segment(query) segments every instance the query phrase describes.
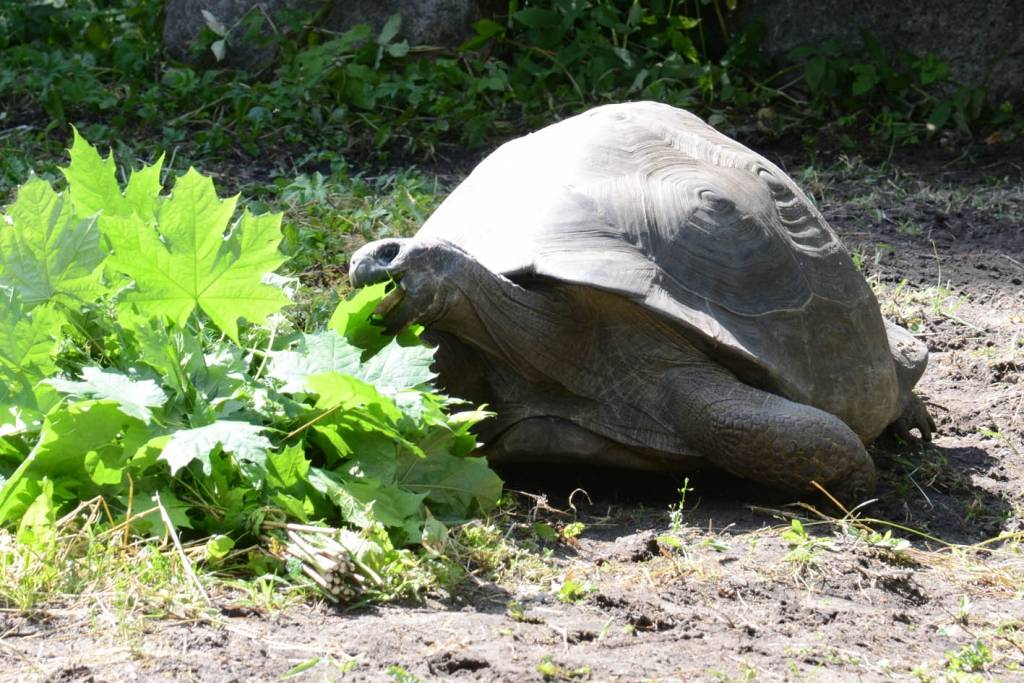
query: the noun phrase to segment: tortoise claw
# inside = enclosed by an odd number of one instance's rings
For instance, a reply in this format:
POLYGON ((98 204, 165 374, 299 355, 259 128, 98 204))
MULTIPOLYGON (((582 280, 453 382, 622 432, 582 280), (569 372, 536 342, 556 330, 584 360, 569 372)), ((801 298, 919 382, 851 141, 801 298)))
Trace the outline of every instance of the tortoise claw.
POLYGON ((906 442, 914 441, 910 429, 917 429, 923 441, 930 442, 933 434, 936 430, 936 425, 923 401, 916 394, 912 394, 901 416, 888 427, 887 431, 897 438, 906 442))

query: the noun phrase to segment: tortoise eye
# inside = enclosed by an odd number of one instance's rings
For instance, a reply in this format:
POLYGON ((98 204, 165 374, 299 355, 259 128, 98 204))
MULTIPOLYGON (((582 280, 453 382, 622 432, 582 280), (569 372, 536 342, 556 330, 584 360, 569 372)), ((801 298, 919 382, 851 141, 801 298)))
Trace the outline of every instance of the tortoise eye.
POLYGON ((397 243, 392 242, 382 245, 381 247, 377 252, 378 259, 384 263, 391 263, 397 256, 400 249, 397 243))

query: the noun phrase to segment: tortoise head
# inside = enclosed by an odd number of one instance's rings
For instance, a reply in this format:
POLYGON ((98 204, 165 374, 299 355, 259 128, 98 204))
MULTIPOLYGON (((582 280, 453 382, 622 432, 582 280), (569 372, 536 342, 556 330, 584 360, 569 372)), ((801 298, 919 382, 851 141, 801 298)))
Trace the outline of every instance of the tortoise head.
POLYGON ((397 281, 401 264, 400 256, 407 239, 381 239, 365 245, 355 252, 351 258, 349 268, 349 278, 352 286, 357 288, 393 279, 397 281))
POLYGON ((430 324, 447 313, 463 291, 471 287, 474 269, 464 268, 473 260, 461 249, 443 240, 411 238, 391 238, 376 241, 361 247, 351 258, 349 269, 350 282, 355 288, 391 280, 395 285, 378 307, 376 313, 382 317, 385 327, 395 332, 411 323, 430 324))

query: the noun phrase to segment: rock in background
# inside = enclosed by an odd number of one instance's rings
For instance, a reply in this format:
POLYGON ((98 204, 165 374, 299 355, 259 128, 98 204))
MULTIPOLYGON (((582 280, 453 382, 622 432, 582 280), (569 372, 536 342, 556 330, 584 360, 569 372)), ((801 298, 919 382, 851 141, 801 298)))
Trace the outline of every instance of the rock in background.
POLYGON ((452 48, 459 45, 472 34, 471 23, 485 16, 494 16, 505 4, 496 0, 166 0, 163 45, 172 58, 191 63, 207 59, 204 55, 196 55, 194 47, 209 23, 203 12, 207 12, 229 31, 221 64, 255 70, 268 66, 274 59, 273 32, 287 30, 284 14, 290 12, 312 16, 315 27, 341 33, 358 24, 368 24, 378 31, 391 15, 398 13, 403 17, 398 39, 405 39, 412 45, 427 45, 452 48), (251 39, 244 38, 248 19, 260 24, 258 35, 251 39))
POLYGON ((835 37, 841 46, 854 49, 861 45, 863 31, 872 34, 886 50, 905 51, 919 56, 930 53, 947 62, 953 79, 969 85, 988 85, 992 98, 1024 103, 1024 4, 1017 0, 880 0, 864 2, 844 0, 740 0, 733 18, 739 27, 759 20, 766 30, 760 47, 771 57, 780 58, 797 46, 820 43, 835 37))

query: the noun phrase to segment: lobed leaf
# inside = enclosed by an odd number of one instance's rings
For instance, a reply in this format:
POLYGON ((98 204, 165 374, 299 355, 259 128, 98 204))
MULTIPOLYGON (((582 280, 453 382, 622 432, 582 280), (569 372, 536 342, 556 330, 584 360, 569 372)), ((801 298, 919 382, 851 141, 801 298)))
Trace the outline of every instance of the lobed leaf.
POLYGON ((93 301, 106 290, 99 281, 100 267, 105 257, 99 245, 99 233, 95 218, 79 218, 65 198, 53 191, 48 182, 35 177, 20 188, 15 203, 7 208, 6 224, 0 220, 0 284, 11 288, 29 309, 60 297, 82 302, 93 301))
POLYGON ((115 401, 121 411, 148 424, 152 418, 151 408, 160 407, 167 401, 167 397, 153 380, 133 380, 120 373, 114 372, 106 372, 96 367, 87 367, 82 370, 83 381, 75 381, 53 378, 45 381, 62 393, 85 398, 108 399, 115 401))
POLYGON ((40 482, 45 477, 59 483, 61 501, 90 497, 98 484, 115 484, 120 482, 123 469, 128 457, 121 440, 122 436, 139 423, 136 419, 125 415, 113 401, 84 401, 57 407, 47 415, 41 429, 40 437, 29 455, 19 466, 0 490, 0 524, 18 519, 40 490, 40 482))
POLYGON ((252 216, 247 210, 229 232, 225 233, 237 202, 236 198, 222 200, 217 197, 211 179, 191 169, 177 181, 173 195, 160 206, 157 227, 151 230, 137 215, 111 220, 115 228, 107 232, 114 249, 109 265, 135 280, 135 290, 127 297, 143 314, 166 317, 182 328, 197 307, 202 309, 218 327, 237 343, 239 317, 257 323, 263 323, 267 316, 280 310, 289 301, 280 289, 263 283, 263 278, 283 263, 285 258, 277 248, 281 240, 280 215, 252 216))
POLYGON ((164 156, 160 156, 156 162, 132 173, 123 194, 116 178, 116 166, 111 154, 104 159, 73 127, 73 142, 70 152, 70 165, 61 169, 68 183, 68 193, 77 215, 85 217, 100 214, 100 227, 105 233, 107 220, 112 217, 138 216, 145 223, 154 223, 160 201, 160 176, 164 156))
POLYGON ((217 421, 212 424, 196 428, 175 431, 166 443, 159 457, 169 464, 172 476, 194 460, 198 460, 207 476, 211 473, 210 454, 219 447, 226 452, 230 452, 240 459, 261 463, 265 461, 267 452, 271 447, 269 440, 261 434, 266 427, 238 421, 217 421))

